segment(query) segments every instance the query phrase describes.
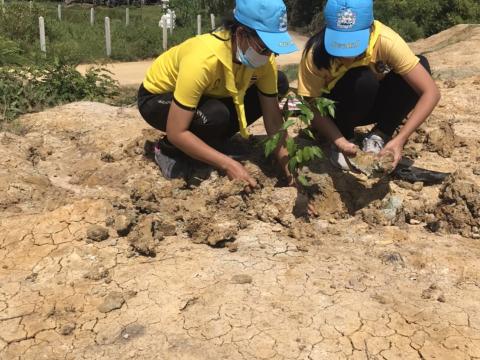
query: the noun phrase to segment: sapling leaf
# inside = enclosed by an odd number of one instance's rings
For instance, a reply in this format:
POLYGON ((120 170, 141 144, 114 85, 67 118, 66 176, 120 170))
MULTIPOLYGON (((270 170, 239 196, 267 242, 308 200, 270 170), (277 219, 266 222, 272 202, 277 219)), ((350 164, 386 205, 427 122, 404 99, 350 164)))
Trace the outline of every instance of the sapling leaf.
POLYGON ((322 158, 323 156, 322 150, 317 146, 312 146, 311 148, 313 156, 318 158, 322 158))
POLYGON ((298 178, 299 182, 304 186, 308 186, 310 185, 309 182, 304 175, 299 175, 298 178))
POLYGON ((308 129, 304 129, 304 132, 313 140, 315 140, 316 139, 314 135, 311 130, 307 128, 308 129))
POLYGON ((289 119, 291 120, 288 120, 282 124, 282 130, 286 130, 291 126, 295 124, 295 120, 293 119, 289 119))
POLYGON ((307 162, 311 160, 312 156, 311 157, 311 152, 309 147, 304 147, 302 153, 302 158, 304 162, 307 162))
POLYGON ((300 110, 305 116, 308 121, 310 121, 313 119, 314 115, 312 111, 309 107, 309 106, 304 103, 301 103, 296 106, 300 109, 300 110))
POLYGON ((296 146, 295 142, 292 138, 288 138, 286 141, 287 152, 290 154, 291 154, 295 153, 297 149, 297 144, 296 146))
POLYGON ((298 118, 303 122, 301 123, 303 123, 308 126, 310 125, 310 123, 307 118, 306 115, 302 114, 300 114, 298 118))
POLYGON ((329 104, 327 110, 328 108, 328 112, 331 118, 335 118, 335 106, 333 104, 329 104))
POLYGON ((292 174, 296 174, 297 166, 297 158, 295 157, 291 157, 288 163, 288 166, 289 170, 292 174))
POLYGON ((280 132, 276 134, 270 139, 268 140, 267 141, 265 145, 265 157, 266 157, 270 156, 273 151, 277 148, 281 134, 280 132))
POLYGON ((297 163, 301 164, 303 161, 303 154, 302 149, 298 149, 300 150, 297 150, 295 154, 295 158, 297 159, 297 163))

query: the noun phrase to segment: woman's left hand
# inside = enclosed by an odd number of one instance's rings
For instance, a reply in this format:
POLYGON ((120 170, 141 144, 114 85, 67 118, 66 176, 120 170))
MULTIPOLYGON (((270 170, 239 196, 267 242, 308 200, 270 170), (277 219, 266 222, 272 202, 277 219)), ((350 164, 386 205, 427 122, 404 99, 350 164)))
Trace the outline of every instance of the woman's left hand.
POLYGON ((393 154, 394 158, 393 166, 395 169, 402 157, 402 153, 405 142, 403 141, 397 136, 388 142, 382 150, 380 151, 379 156, 383 156, 387 153, 389 153, 393 154))

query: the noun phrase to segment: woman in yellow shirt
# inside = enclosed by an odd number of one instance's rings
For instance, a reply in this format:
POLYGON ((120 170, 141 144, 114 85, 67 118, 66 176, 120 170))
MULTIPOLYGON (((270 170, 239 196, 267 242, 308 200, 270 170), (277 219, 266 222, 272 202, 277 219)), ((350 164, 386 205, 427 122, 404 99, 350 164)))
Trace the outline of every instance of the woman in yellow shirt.
MULTIPOLYGON (((275 54, 289 53, 297 50, 287 31, 287 21, 286 8, 282 0, 237 0, 233 19, 217 31, 192 38, 160 55, 151 66, 139 90, 138 103, 140 112, 149 125, 166 132, 166 137, 156 145, 155 157, 164 176, 168 178, 186 176, 191 166, 191 158, 225 171, 229 178, 245 180, 252 187, 256 186, 255 181, 240 163, 222 152, 223 147, 229 138, 239 131, 244 137, 248 137, 247 126, 262 116, 268 134, 275 134, 283 124, 278 104, 278 94, 288 90, 288 82, 285 76, 279 76, 275 62, 275 54), (282 81, 280 90, 277 84, 279 77, 282 81)), ((283 145, 276 150, 277 160, 287 174, 287 152, 283 145)))
POLYGON ((351 140, 356 126, 376 124, 363 140, 361 150, 382 154, 388 151, 394 154, 395 167, 401 159, 403 147, 409 137, 429 116, 440 99, 440 93, 431 76, 428 60, 424 56, 416 57, 403 39, 394 31, 373 18, 373 0, 328 0, 324 10, 326 26, 307 42, 299 69, 298 94, 308 98, 326 97, 336 101, 336 118, 322 117, 317 111, 312 123, 316 130, 332 142, 330 158, 333 164, 345 170, 349 169, 345 156, 354 156, 358 148, 351 140), (394 137, 393 135, 406 117, 409 118, 394 137))

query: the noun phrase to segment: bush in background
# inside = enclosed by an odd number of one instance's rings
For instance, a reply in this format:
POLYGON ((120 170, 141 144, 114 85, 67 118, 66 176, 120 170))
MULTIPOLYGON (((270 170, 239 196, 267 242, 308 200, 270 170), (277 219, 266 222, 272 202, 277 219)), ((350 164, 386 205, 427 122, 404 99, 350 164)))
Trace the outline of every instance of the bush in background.
POLYGON ((38 111, 44 108, 74 101, 84 100, 101 101, 116 95, 118 91, 118 86, 105 70, 98 68, 92 68, 83 76, 72 66, 57 61, 53 63, 39 66, 0 68, 0 123, 14 119, 18 116, 29 112, 38 111))

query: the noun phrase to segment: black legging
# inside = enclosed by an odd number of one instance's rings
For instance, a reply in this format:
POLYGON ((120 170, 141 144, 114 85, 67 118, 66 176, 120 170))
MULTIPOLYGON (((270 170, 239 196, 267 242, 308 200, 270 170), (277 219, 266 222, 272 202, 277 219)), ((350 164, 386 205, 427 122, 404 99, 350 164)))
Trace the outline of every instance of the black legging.
MULTIPOLYGON (((216 148, 224 144, 226 140, 234 135, 239 131, 239 127, 237 113, 232 98, 213 98, 206 96, 202 96, 195 111, 189 130, 209 145, 216 148)), ((173 98, 173 93, 155 94, 148 92, 141 84, 138 94, 138 108, 143 118, 153 127, 162 131, 166 131, 167 118, 173 98)), ((246 120, 249 126, 262 116, 262 112, 258 95, 259 89, 253 84, 247 91, 244 99, 246 120)), ((278 74, 278 92, 279 96, 283 96, 288 92, 289 86, 288 80, 285 74, 279 71, 278 74)), ((172 155, 179 152, 167 141, 161 141, 160 145, 163 151, 172 155)))
MULTIPOLYGON (((377 128, 390 138, 408 114, 416 106, 419 96, 400 75, 392 72, 388 73, 383 80, 379 80, 369 67, 359 67, 350 70, 341 78, 332 90, 326 97, 336 101, 336 115, 334 121, 342 134, 348 139, 353 138, 355 126, 375 124, 377 128)), ((430 73, 430 67, 427 59, 420 55, 420 64, 430 73)))

